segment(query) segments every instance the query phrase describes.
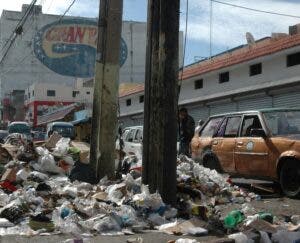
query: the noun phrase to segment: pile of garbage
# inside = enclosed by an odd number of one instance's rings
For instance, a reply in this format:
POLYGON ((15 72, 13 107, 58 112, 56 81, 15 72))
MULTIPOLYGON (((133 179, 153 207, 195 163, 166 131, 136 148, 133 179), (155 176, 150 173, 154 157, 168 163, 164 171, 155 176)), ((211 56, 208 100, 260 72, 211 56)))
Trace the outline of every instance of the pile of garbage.
POLYGON ((53 134, 47 142, 41 146, 37 146, 16 134, 0 146, 1 181, 0 186, 0 235, 20 234, 25 236, 56 234, 60 233, 71 234, 77 238, 92 236, 97 234, 106 235, 112 235, 133 234, 155 229, 169 234, 184 235, 205 235, 211 232, 228 235, 239 243, 238 239, 249 239, 258 232, 266 232, 267 236, 261 233, 260 237, 283 237, 284 232, 292 229, 294 234, 300 227, 300 221, 295 219, 293 224, 277 227, 276 221, 272 215, 250 213, 250 206, 245 203, 261 199, 255 194, 244 190, 231 184, 229 178, 205 167, 184 156, 178 157, 177 174, 177 183, 178 199, 176 207, 172 207, 164 203, 159 193, 150 193, 148 187, 140 182, 141 161, 131 156, 124 159, 122 180, 114 181, 109 180, 105 177, 96 183, 93 172, 89 166, 89 145, 81 142, 77 142, 61 137, 57 134, 53 134), (239 205, 245 210, 235 210, 222 219, 220 211, 220 206, 230 204, 239 205))

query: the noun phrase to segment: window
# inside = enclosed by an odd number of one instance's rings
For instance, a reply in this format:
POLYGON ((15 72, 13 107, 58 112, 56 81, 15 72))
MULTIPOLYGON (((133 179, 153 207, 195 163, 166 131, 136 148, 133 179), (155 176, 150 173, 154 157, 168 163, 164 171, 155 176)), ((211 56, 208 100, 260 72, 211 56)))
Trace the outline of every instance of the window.
POLYGON ((300 63, 300 52, 292 54, 291 54, 287 56, 287 67, 293 66, 295 65, 299 65, 300 63))
POLYGON ((229 80, 229 72, 222 72, 224 73, 220 73, 219 76, 219 83, 222 83, 230 81, 229 80))
POLYGON ((32 92, 32 97, 34 97, 34 89, 32 92))
POLYGON ((56 91, 54 90, 47 90, 47 96, 50 96, 55 97, 56 95, 56 91))
POLYGON ((251 134, 251 130, 253 129, 257 129, 262 128, 261 124, 259 120, 258 116, 246 116, 244 119, 242 126, 242 136, 245 137, 249 137, 251 134))
POLYGON ((131 99, 127 99, 126 102, 126 106, 131 106, 131 99))
POLYGON ((211 137, 215 135, 216 131, 218 128, 220 123, 223 119, 223 117, 218 117, 216 118, 212 118, 205 126, 201 132, 200 136, 203 137, 211 137))
POLYGON ((225 128, 227 123, 227 119, 224 119, 218 130, 217 135, 216 133, 216 137, 223 137, 224 136, 225 128))
POLYGON ((90 91, 87 91, 86 94, 89 95, 90 95, 90 91))
POLYGON ((144 95, 140 95, 142 96, 139 96, 139 103, 143 103, 144 101, 144 95))
POLYGON ((133 142, 134 135, 136 130, 134 129, 133 129, 129 131, 125 139, 125 141, 132 142, 133 142))
POLYGON ((135 142, 137 142, 138 143, 142 141, 143 133, 144 132, 140 129, 137 129, 137 131, 135 135, 135 140, 134 138, 135 142))
POLYGON ((227 121, 227 124, 225 130, 224 137, 236 137, 238 134, 239 126, 240 128, 241 117, 229 117, 227 121))
POLYGON ((194 89, 202 89, 203 87, 203 79, 198 79, 200 80, 195 80, 194 83, 194 89))
POLYGON ((249 74, 250 76, 254 76, 262 73, 262 64, 260 63, 252 65, 249 67, 249 74))
POLYGON ((72 93, 72 97, 74 98, 81 93, 80 92, 80 91, 73 91, 72 93))

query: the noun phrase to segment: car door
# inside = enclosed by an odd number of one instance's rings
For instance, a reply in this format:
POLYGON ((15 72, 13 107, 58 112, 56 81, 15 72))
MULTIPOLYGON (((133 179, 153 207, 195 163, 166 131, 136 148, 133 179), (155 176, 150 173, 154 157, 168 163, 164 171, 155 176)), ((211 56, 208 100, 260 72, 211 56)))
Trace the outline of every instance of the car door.
POLYGON ((133 128, 128 131, 127 135, 124 140, 124 149, 123 149, 127 156, 128 155, 133 153, 132 148, 133 141, 136 131, 136 129, 133 129, 133 128))
POLYGON ((234 157, 234 152, 236 145, 236 139, 238 135, 241 121, 241 116, 231 116, 224 119, 215 137, 213 138, 212 143, 212 150, 213 152, 217 157, 223 170, 226 172, 228 172, 232 173, 236 172, 234 157))
POLYGON ((268 170, 269 166, 269 149, 265 138, 261 137, 251 137, 251 129, 263 129, 262 122, 257 115, 244 115, 240 133, 240 138, 238 136, 235 151, 235 155, 236 167, 239 174, 253 176, 261 176, 265 175, 268 170))
POLYGON ((143 132, 141 128, 138 128, 137 127, 136 132, 134 136, 133 143, 131 145, 132 150, 134 153, 138 158, 142 158, 142 140, 143 132))

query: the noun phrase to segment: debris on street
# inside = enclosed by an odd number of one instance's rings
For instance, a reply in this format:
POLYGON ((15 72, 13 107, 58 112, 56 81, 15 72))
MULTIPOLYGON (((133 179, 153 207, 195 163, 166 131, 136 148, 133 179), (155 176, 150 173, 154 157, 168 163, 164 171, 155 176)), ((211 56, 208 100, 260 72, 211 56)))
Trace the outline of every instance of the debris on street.
MULTIPOLYGON (((19 136, 12 136, 4 145, 0 145, 1 154, 0 159, 2 167, 0 188, 0 235, 12 235, 16 234, 30 236, 48 234, 71 234, 81 239, 85 235, 127 235, 144 232, 146 230, 155 230, 174 235, 188 235, 197 237, 210 234, 219 234, 239 242, 259 239, 263 242, 283 242, 283 239, 300 240, 300 215, 294 215, 284 222, 267 212, 257 212, 251 207, 250 203, 261 198, 254 193, 232 185, 229 178, 205 167, 184 156, 179 156, 177 162, 177 204, 173 206, 166 205, 158 192, 150 193, 148 186, 141 183, 141 161, 132 156, 124 158, 122 169, 122 180, 112 181, 105 177, 97 183, 89 164, 89 145, 84 143, 71 141, 54 133, 44 145, 36 147, 19 136), (236 209, 222 216, 221 210, 224 205, 234 205, 236 209)), ((197 242, 197 240, 185 239, 180 239, 175 242, 197 242)), ((133 237, 129 242, 142 242, 142 239, 133 237)))

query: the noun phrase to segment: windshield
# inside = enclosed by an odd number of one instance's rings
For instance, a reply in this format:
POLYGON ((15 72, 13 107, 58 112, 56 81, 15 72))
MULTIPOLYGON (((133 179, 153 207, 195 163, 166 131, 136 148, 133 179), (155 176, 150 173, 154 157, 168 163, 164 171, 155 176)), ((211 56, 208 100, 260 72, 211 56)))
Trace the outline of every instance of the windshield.
POLYGON ((74 135, 74 127, 66 126, 59 126, 55 125, 57 126, 53 126, 52 130, 57 132, 64 137, 67 137, 72 138, 74 135))
POLYGON ((9 133, 17 133, 26 134, 30 134, 30 127, 28 125, 24 124, 14 124, 8 127, 10 128, 8 129, 9 133))
POLYGON ((274 136, 287 135, 300 134, 300 110, 289 110, 285 111, 267 112, 263 113, 265 117, 266 122, 273 135, 274 136))

